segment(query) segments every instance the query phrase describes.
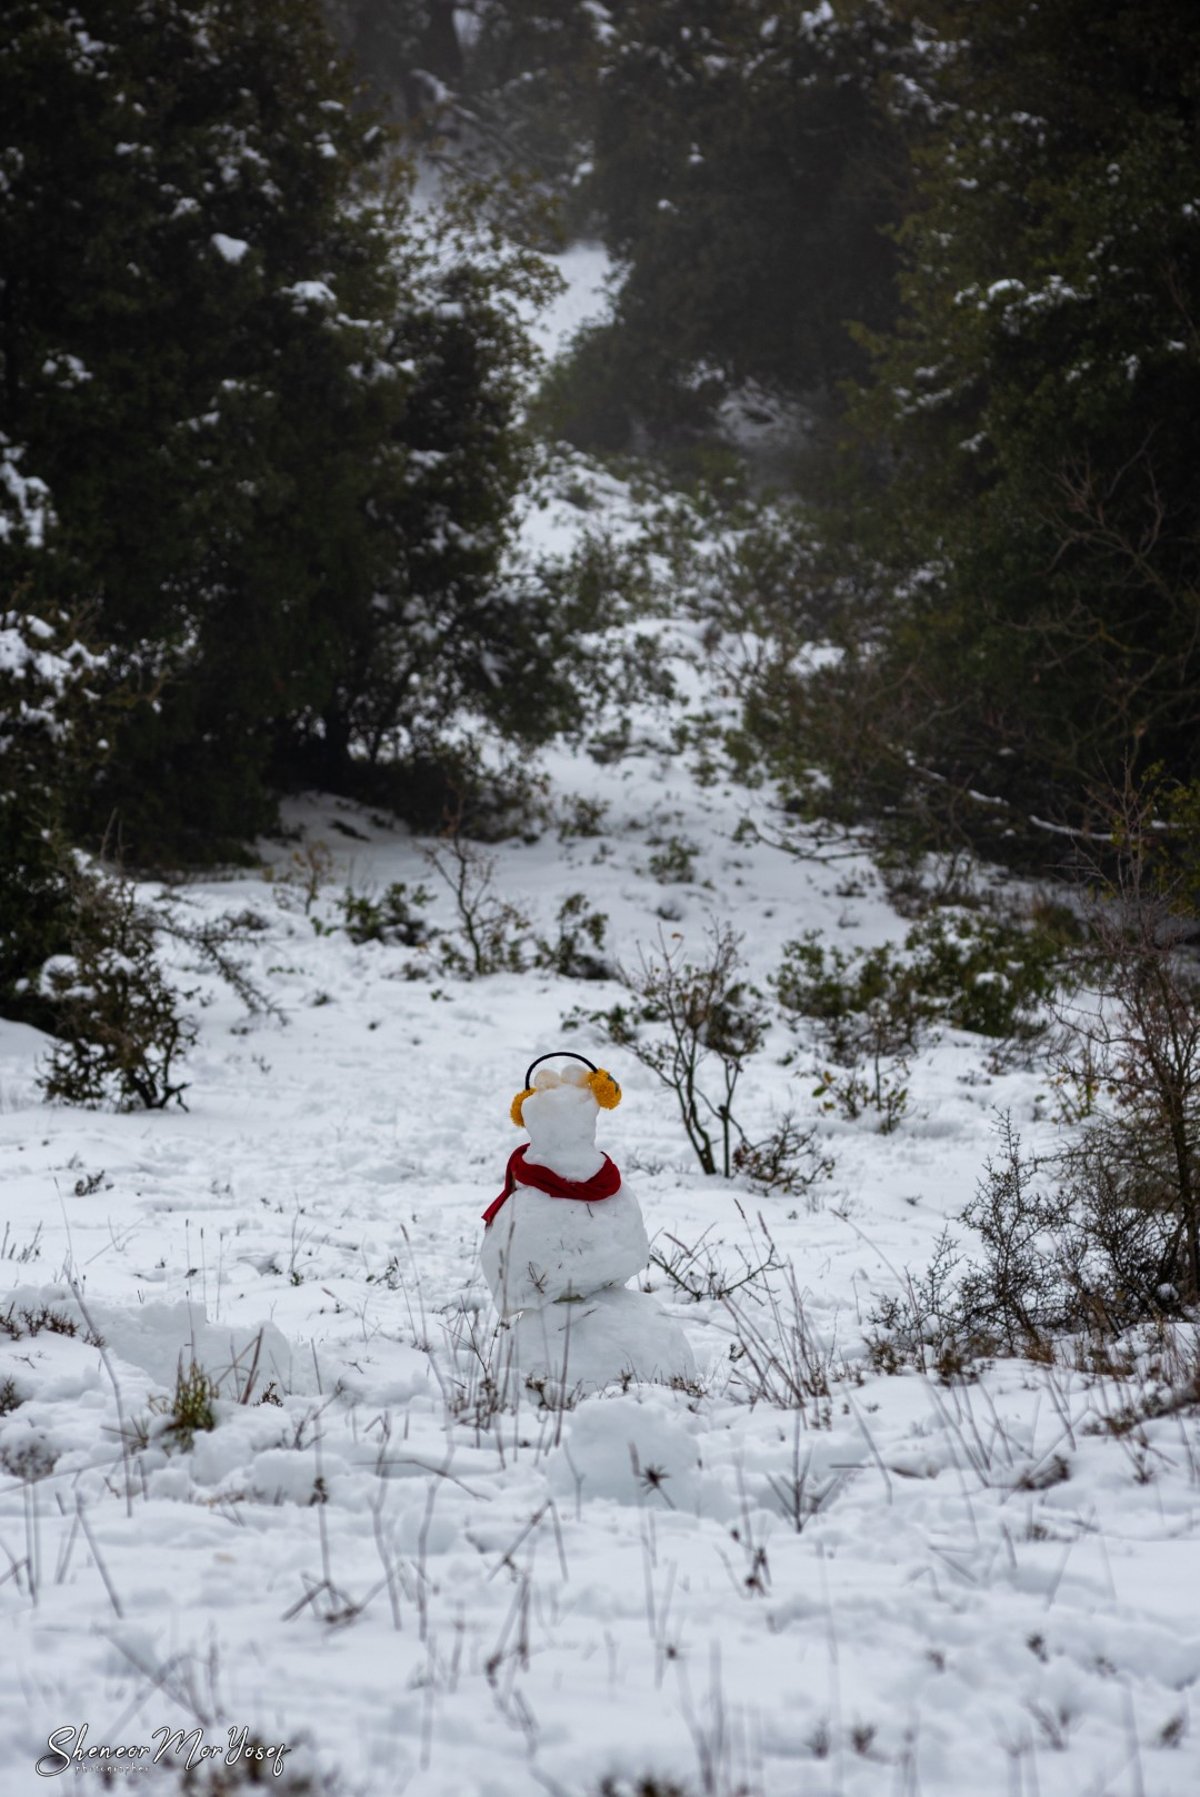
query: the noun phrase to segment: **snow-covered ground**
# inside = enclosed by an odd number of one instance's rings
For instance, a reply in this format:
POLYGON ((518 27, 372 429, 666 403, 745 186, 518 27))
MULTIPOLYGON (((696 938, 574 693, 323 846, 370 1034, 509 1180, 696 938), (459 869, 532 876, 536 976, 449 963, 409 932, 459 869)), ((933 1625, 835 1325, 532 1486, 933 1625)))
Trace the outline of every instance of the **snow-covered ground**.
POLYGON ((529 320, 534 339, 544 354, 551 357, 559 353, 583 326, 601 322, 609 311, 609 282, 612 275, 612 262, 603 244, 581 241, 572 244, 553 260, 563 280, 562 289, 549 304, 529 320))
MULTIPOLYGON (((451 930, 452 902, 417 840, 347 803, 314 796, 288 808, 293 841, 261 844, 265 872, 202 880, 173 895, 198 918, 252 912, 245 966, 282 1015, 252 1015, 206 971, 177 967, 202 1031, 188 1066, 187 1112, 87 1114, 38 1102, 35 1032, 0 1024, 0 1319, 0 1610, 0 1797, 29 1797, 77 1745, 137 1789, 170 1787, 257 1739, 269 1784, 391 1797, 598 1797, 606 1776, 623 1797, 647 1775, 711 1797, 1192 1797, 1200 1785, 1193 1693, 1200 1675, 1200 1429, 1193 1409, 1114 1434, 1103 1420, 1120 1399, 1114 1380, 1015 1361, 997 1362, 975 1383, 873 1371, 864 1340, 872 1308, 927 1263, 942 1226, 971 1196, 1003 1109, 1036 1144, 1045 1107, 1036 1071, 992 1072, 981 1039, 947 1032, 912 1061, 909 1111, 893 1135, 825 1113, 813 1095, 815 1055, 777 1024, 738 1093, 752 1135, 790 1105, 815 1129, 834 1171, 796 1201, 702 1175, 668 1094, 632 1057, 563 1017, 616 1002, 621 988, 535 971, 454 978, 427 949, 351 942, 337 901, 403 881, 433 888, 432 922, 451 930), (482 1216, 518 1140, 507 1112, 530 1059, 560 1045, 582 1050, 617 1075, 625 1102, 601 1120, 600 1139, 639 1196, 657 1257, 718 1287, 768 1264, 729 1298, 688 1298, 658 1263, 643 1280, 686 1331, 701 1372, 695 1390, 619 1386, 564 1409, 493 1406, 485 1374, 502 1351, 478 1263, 482 1216), (214 1423, 187 1447, 167 1431, 178 1366, 195 1362, 222 1383, 214 1423), (756 1388, 763 1347, 809 1379, 799 1398, 756 1388), (144 1769, 173 1729, 157 1773, 144 1769)), ((604 763, 560 747, 546 756, 555 814, 535 836, 491 846, 497 888, 550 933, 560 902, 577 891, 610 920, 610 951, 629 965, 660 936, 701 953, 710 918, 732 924, 760 988, 804 930, 849 948, 903 936, 867 859, 798 860, 736 832, 747 815, 777 828, 769 794, 697 777, 678 755, 666 707, 637 714, 629 753, 604 763), (607 807, 596 836, 570 833, 579 800, 607 807), (674 866, 650 866, 675 837, 694 851, 674 866)), ((694 624, 658 625, 679 659, 682 696, 717 704, 694 624)), ((530 523, 540 547, 569 537, 573 510, 561 502, 530 523)))
MULTIPOLYGON (((790 1101, 814 1117, 836 1165, 809 1208, 703 1178, 692 1161, 669 1097, 636 1062, 560 1018, 616 997, 615 988, 529 972, 458 981, 429 968, 430 951, 351 942, 337 926, 339 892, 432 880, 419 844, 341 803, 312 798, 289 819, 333 858, 310 910, 292 846, 264 845, 278 876, 197 883, 181 895, 199 916, 249 908, 262 920, 247 965, 288 1019, 247 1019, 229 991, 192 974, 202 1026, 184 1112, 101 1116, 39 1106, 32 1081, 39 1040, 9 1025, 0 1042, 6 1240, 0 1313, 77 1316, 80 1336, 26 1331, 0 1346, 0 1371, 23 1401, 0 1421, 0 1545, 8 1647, 0 1672, 0 1791, 27 1793, 53 1730, 88 1724, 87 1745, 155 1744, 154 1729, 203 1724, 205 1743, 226 1744, 229 1726, 290 1745, 355 1791, 591 1793, 606 1772, 671 1775, 701 1790, 772 1793, 1192 1793, 1200 1768, 1189 1695, 1200 1672, 1200 1490, 1194 1417, 1148 1425, 1148 1452, 1092 1430, 1106 1398, 1094 1380, 1008 1361, 971 1386, 869 1371, 863 1320, 972 1192, 1000 1105, 1033 1128, 1036 1076, 987 1074, 979 1041, 945 1038, 913 1065, 913 1112, 891 1137, 820 1114, 807 1079, 778 1064, 782 1032, 746 1082, 752 1128, 790 1101), (612 1067, 627 1095, 600 1133, 636 1188, 661 1253, 700 1242, 727 1273, 775 1252, 794 1268, 808 1329, 830 1363, 829 1396, 798 1409, 750 1401, 734 1313, 719 1301, 690 1303, 657 1267, 646 1281, 686 1328, 703 1374, 699 1393, 634 1386, 558 1411, 489 1412, 470 1340, 487 1356, 493 1321, 476 1266, 481 1220, 516 1138, 507 1111, 531 1056, 564 1042, 612 1067), (180 1355, 225 1378, 216 1427, 185 1453, 161 1434, 180 1355)), ((832 942, 870 943, 901 931, 862 864, 823 868, 731 840, 751 801, 742 789, 697 785, 645 720, 642 753, 605 767, 560 753, 551 758, 557 794, 608 802, 605 835, 495 847, 499 887, 548 927, 563 896, 585 890, 626 959, 664 928, 698 948, 709 915, 733 921, 761 985, 787 939, 813 927, 832 942), (647 871, 657 837, 694 843, 695 881, 665 885, 647 871)), ((760 1279, 735 1301, 768 1336, 777 1328, 760 1279)), ((793 1319, 785 1280, 772 1274, 785 1331, 793 1319)), ((431 915, 452 923, 445 889, 431 915)))

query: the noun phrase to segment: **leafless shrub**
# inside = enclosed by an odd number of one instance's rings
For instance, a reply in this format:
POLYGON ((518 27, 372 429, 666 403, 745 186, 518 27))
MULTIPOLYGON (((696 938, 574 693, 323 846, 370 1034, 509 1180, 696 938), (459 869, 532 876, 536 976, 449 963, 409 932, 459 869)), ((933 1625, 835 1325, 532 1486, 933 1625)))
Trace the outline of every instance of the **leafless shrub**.
POLYGON ((631 1779, 611 1777, 604 1777, 596 1789, 596 1797, 694 1797, 689 1787, 671 1778, 648 1773, 631 1779))
POLYGON ((527 965, 530 919, 520 907, 499 895, 495 888, 496 862, 463 835, 461 807, 446 822, 437 846, 425 849, 426 862, 450 890, 456 909, 458 942, 445 936, 439 944, 439 954, 446 970, 472 979, 500 972, 519 972, 527 965))
POLYGON ((293 849, 287 861, 263 870, 264 877, 270 881, 278 898, 285 904, 293 893, 298 895, 305 915, 310 915, 324 885, 332 878, 334 857, 327 844, 319 840, 313 840, 293 849))
POLYGON ((962 1262, 948 1228, 939 1234, 929 1265, 921 1276, 905 1269, 902 1291, 881 1295, 870 1315, 866 1343, 871 1364, 878 1372, 897 1373, 906 1366, 947 1377, 964 1369, 976 1352, 984 1353, 988 1344, 963 1341, 954 1272, 962 1262))
MULTIPOLYGON (((11 1303, 8 1310, 0 1316, 0 1331, 14 1341, 27 1336, 35 1336, 44 1330, 49 1333, 74 1337, 80 1335, 79 1323, 66 1311, 44 1304, 35 1309, 26 1305, 18 1309, 11 1303)), ((102 1338, 87 1324, 86 1319, 82 1338, 88 1345, 99 1348, 103 1346, 102 1338)))
POLYGON ((669 1233, 662 1238, 669 1246, 667 1250, 651 1249, 650 1263, 664 1273, 676 1290, 693 1302, 722 1301, 743 1288, 757 1285, 766 1273, 779 1270, 780 1264, 773 1243, 768 1242, 761 1256, 748 1254, 739 1246, 734 1249, 738 1264, 730 1268, 720 1257, 708 1239, 712 1232, 711 1226, 690 1246, 669 1233))
POLYGON ((1112 1339, 1139 1322, 1164 1316, 1178 1306, 1178 1289, 1168 1281, 1178 1265, 1179 1221, 1167 1211, 1133 1203, 1120 1167, 1108 1162, 1108 1135, 1091 1130, 1082 1141, 1046 1158, 1026 1155, 1008 1114, 998 1117, 1000 1154, 988 1159, 974 1197, 957 1217, 979 1243, 968 1259, 948 1230, 942 1232, 925 1273, 905 1275, 904 1288, 883 1298, 872 1312, 868 1348, 875 1367, 892 1372, 907 1364, 947 1379, 966 1372, 977 1360, 1000 1353, 1045 1361, 1054 1358, 1058 1338, 1112 1339))
POLYGON ((732 1158, 734 1170, 762 1192, 793 1198, 805 1195, 808 1209, 817 1210, 820 1201, 812 1191, 817 1182, 832 1175, 834 1164, 832 1157, 820 1148, 816 1129, 803 1127, 789 1110, 765 1137, 753 1142, 743 1139, 735 1146, 732 1158))
POLYGON ((764 1040, 767 1022, 760 994, 741 977, 740 938, 726 925, 715 922, 709 927, 707 951, 701 960, 688 959, 680 934, 668 939, 660 932, 657 953, 640 950, 637 968, 620 968, 617 975, 632 997, 632 1006, 619 1005, 592 1020, 606 1028, 612 1042, 626 1049, 673 1094, 689 1141, 706 1175, 732 1176, 734 1148, 746 1137, 733 1112, 734 1095, 743 1071, 764 1040))
POLYGON ((195 921, 182 914, 177 901, 158 903, 153 911, 146 914, 156 932, 182 944, 196 955, 201 967, 210 970, 229 988, 252 1015, 269 1015, 282 1024, 287 1017, 274 999, 253 980, 234 951, 247 943, 265 927, 265 921, 252 911, 228 912, 218 917, 195 921))
POLYGON ((730 1394, 753 1405, 759 1403, 797 1411, 810 1429, 829 1428, 832 1420, 832 1385, 845 1373, 833 1347, 822 1342, 810 1324, 794 1267, 789 1261, 781 1266, 778 1277, 766 1281, 762 1305, 754 1308, 732 1296, 722 1300, 732 1325, 729 1382, 730 1394))
POLYGON ((878 1129, 881 1134, 892 1134, 908 1110, 908 1063, 901 1056, 888 1060, 881 1051, 875 1050, 871 1054, 865 1070, 860 1067, 844 1070, 823 1070, 812 1094, 822 1101, 822 1109, 836 1111, 849 1121, 856 1121, 872 1109, 879 1117, 878 1129))
POLYGON ((792 1464, 787 1474, 768 1476, 768 1483, 777 1502, 781 1516, 785 1518, 797 1534, 801 1533, 809 1521, 829 1505, 845 1484, 845 1474, 836 1473, 826 1478, 814 1477, 812 1469, 813 1454, 811 1448, 802 1462, 799 1447, 799 1428, 793 1434, 792 1464))
POLYGON ((1150 1302, 1168 1308, 1200 1299, 1200 969, 1184 942, 1192 921, 1182 910, 1179 882, 1162 877, 1148 800, 1128 789, 1116 804, 1112 834, 1119 846, 1115 868, 1106 873, 1087 910, 1089 940, 1080 958, 1097 1002, 1060 1007, 1057 1059, 1060 1077, 1073 1089, 1083 1120, 1081 1145, 1069 1160, 1077 1184, 1093 1190, 1095 1206, 1108 1216, 1123 1215, 1140 1241, 1144 1281, 1153 1280, 1150 1302))
POLYGON ((498 1419, 512 1408, 515 1398, 511 1336, 506 1324, 485 1322, 481 1312, 462 1303, 443 1323, 445 1330, 445 1371, 436 1356, 433 1361, 435 1376, 439 1379, 448 1417, 473 1429, 477 1445, 497 1428, 498 1419))
POLYGON ((0 1259, 9 1259, 19 1263, 26 1263, 39 1256, 42 1231, 42 1226, 40 1222, 35 1226, 32 1236, 23 1246, 18 1246, 16 1237, 11 1233, 11 1222, 5 1221, 3 1237, 0 1241, 0 1259))

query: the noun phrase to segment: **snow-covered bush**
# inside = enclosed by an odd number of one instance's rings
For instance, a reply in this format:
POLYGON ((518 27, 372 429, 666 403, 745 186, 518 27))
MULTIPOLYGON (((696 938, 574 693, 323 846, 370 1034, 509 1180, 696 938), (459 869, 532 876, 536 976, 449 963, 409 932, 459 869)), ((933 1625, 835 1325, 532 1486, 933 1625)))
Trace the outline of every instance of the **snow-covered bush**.
POLYGON ((0 430, 0 542, 21 544, 35 551, 43 546, 48 526, 53 523, 53 511, 49 491, 44 481, 29 472, 25 466, 26 452, 24 447, 11 442, 4 432, 0 430))
POLYGON ((178 1078, 178 1063, 196 1038, 195 1024, 180 1011, 181 998, 165 977, 156 955, 153 922, 139 906, 131 883, 82 865, 71 876, 71 950, 48 959, 40 972, 40 992, 52 1009, 56 1039, 40 1082, 47 1098, 92 1107, 112 1103, 123 1109, 162 1109, 173 1099, 181 1102, 184 1085, 178 1078))
POLYGON ((822 944, 813 933, 787 945, 775 985, 781 1006, 794 1023, 808 1019, 825 1054, 840 1065, 853 1067, 865 1058, 902 1055, 916 1048, 923 1028, 938 1022, 986 1036, 1003 1045, 1027 1046, 1046 1033, 1049 1001, 1067 978, 1063 933, 1055 916, 1040 917, 1029 925, 997 913, 956 909, 935 911, 909 929, 901 951, 889 946, 849 952, 822 944))
POLYGON ((660 845, 650 857, 648 863, 648 872, 662 884, 694 884, 697 878, 695 863, 696 845, 674 834, 660 845))
POLYGON ((113 657, 84 642, 79 621, 57 611, 44 614, 15 605, 0 615, 0 967, 0 1010, 50 1031, 56 1039, 40 1080, 47 1097, 83 1104, 160 1107, 182 1092, 175 1065, 195 1034, 155 958, 153 922, 136 906, 132 888, 70 850, 67 830, 79 793, 106 752, 106 730, 119 700, 113 657))
POLYGON ((1059 914, 1041 915, 1028 927, 995 913, 955 911, 938 911, 916 924, 906 937, 905 946, 922 1004, 951 1026, 1005 1042, 1030 1044, 1044 1034, 1048 1023, 1047 1004, 1065 979, 1063 931, 1059 914))
POLYGON ((603 953, 609 922, 606 914, 589 907, 587 893, 576 892, 568 895, 560 905, 556 918, 556 933, 552 936, 537 936, 535 944, 535 965, 562 977, 589 980, 610 978, 613 971, 612 961, 603 953))
POLYGON ((430 902, 431 895, 422 884, 410 889, 406 882, 391 882, 379 896, 366 891, 357 892, 348 887, 338 901, 345 931, 353 942, 360 944, 370 941, 381 941, 415 948, 428 940, 431 929, 419 912, 430 902))
POLYGON ((0 614, 0 1005, 6 1014, 46 1025, 50 1013, 36 976, 48 956, 68 949, 73 889, 73 864, 65 846, 64 821, 74 792, 102 751, 106 704, 113 682, 108 657, 85 644, 79 622, 60 612, 39 613, 16 602, 0 614))
POLYGON ((890 946, 845 952, 835 945, 826 948, 812 932, 785 947, 783 965, 773 981, 781 1007, 793 1024, 803 1017, 811 1022, 823 1052, 840 1066, 855 1066, 866 1054, 895 1055, 914 1048, 923 1014, 911 975, 890 946))

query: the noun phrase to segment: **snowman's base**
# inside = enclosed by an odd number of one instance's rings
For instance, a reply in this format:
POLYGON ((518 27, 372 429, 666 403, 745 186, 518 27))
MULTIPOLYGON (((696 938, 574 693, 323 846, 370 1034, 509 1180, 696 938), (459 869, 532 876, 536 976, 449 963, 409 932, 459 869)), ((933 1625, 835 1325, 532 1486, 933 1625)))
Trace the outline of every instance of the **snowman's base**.
POLYGON ((629 1380, 658 1383, 691 1382, 696 1378, 696 1363, 683 1332, 648 1295, 623 1287, 609 1287, 588 1297, 525 1311, 511 1324, 510 1342, 514 1375, 555 1395, 588 1394, 629 1380))

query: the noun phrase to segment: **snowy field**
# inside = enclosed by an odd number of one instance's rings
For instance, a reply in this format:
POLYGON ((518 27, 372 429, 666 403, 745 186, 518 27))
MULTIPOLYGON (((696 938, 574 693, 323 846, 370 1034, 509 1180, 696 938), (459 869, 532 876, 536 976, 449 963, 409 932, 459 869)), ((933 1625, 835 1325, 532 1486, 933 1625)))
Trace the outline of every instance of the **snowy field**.
MULTIPOLYGON (((817 1119, 835 1170, 798 1205, 702 1177, 669 1099, 636 1062, 559 1020, 617 997, 616 987, 531 973, 454 981, 430 967, 430 950, 351 943, 339 926, 338 894, 432 880, 421 845, 341 803, 314 798, 289 813, 325 877, 312 897, 294 845, 262 845, 277 874, 193 884, 179 895, 200 916, 250 908, 262 921, 246 965, 287 1019, 248 1018, 227 988, 180 968, 202 1022, 184 1112, 102 1116, 40 1106, 32 1083, 40 1040, 10 1025, 0 1039, 5 1244, 0 1312, 76 1318, 79 1335, 27 1330, 0 1345, 0 1371, 23 1401, 0 1421, 0 1594, 9 1646, 0 1671, 0 1791, 27 1794, 52 1731, 88 1724, 85 1745, 154 1744, 152 1730, 201 1727, 207 1745, 240 1728, 354 1791, 498 1797, 595 1791, 604 1775, 658 1773, 701 1791, 800 1794, 897 1792, 1182 1797, 1198 1788, 1200 1753, 1188 1716, 1200 1664, 1200 1490, 1195 1417, 1147 1424, 1144 1447, 1096 1430, 1114 1394, 1094 1378, 1007 1361, 966 1386, 869 1370, 864 1320, 972 1192, 1002 1106, 1036 1136, 1037 1076, 988 1074, 978 1038, 947 1036, 913 1064, 911 1112, 892 1136, 820 1114, 808 1079, 780 1065, 782 1030, 747 1081, 752 1126, 791 1102, 817 1119), (612 1066, 627 1094, 600 1134, 637 1191, 663 1259, 681 1242, 729 1275, 775 1256, 794 1270, 808 1336, 829 1365, 829 1395, 794 1408, 752 1396, 738 1348, 739 1311, 769 1335, 797 1321, 786 1276, 765 1274, 728 1303, 688 1300, 658 1266, 645 1280, 689 1332, 701 1390, 619 1389, 564 1410, 488 1409, 472 1340, 487 1354, 493 1319, 477 1266, 481 1219, 517 1138, 507 1110, 531 1056, 565 1042, 612 1066), (180 1355, 223 1380, 216 1425, 185 1452, 163 1431, 180 1355)), ((548 926, 563 896, 583 889, 628 959, 663 926, 698 946, 710 914, 735 923, 760 984, 802 929, 855 945, 902 934, 863 862, 824 868, 731 840, 748 794, 695 783, 669 750, 665 719, 642 719, 637 753, 611 766, 553 756, 555 792, 608 803, 604 836, 498 846, 498 885, 548 926), (695 843, 695 880, 665 885, 647 871, 655 838, 695 843)), ((431 915, 452 924, 445 888, 431 915)))
MULTIPOLYGON (((819 1108, 812 1045, 777 1024, 743 1084, 746 1126, 760 1133, 789 1105, 816 1130, 833 1172, 795 1200, 701 1174, 668 1093, 631 1057, 563 1017, 617 1002, 619 986, 531 971, 466 980, 443 972, 433 947, 351 942, 338 901, 401 881, 432 889, 431 922, 449 932, 454 909, 420 841, 345 803, 314 796, 287 809, 292 840, 260 844, 264 868, 178 887, 174 899, 197 919, 251 912, 244 964, 279 1014, 250 1016, 228 987, 178 961, 200 1029, 183 1110, 117 1116, 44 1107, 34 1084, 43 1039, 0 1024, 0 1319, 0 1746, 0 1797, 27 1797, 67 1770, 62 1751, 106 1747, 115 1788, 184 1790, 239 1776, 255 1741, 268 1788, 414 1797, 598 1797, 606 1778, 622 1797, 648 1776, 713 1797, 1192 1797, 1200 1787, 1200 1435, 1194 1408, 1117 1433, 1105 1425, 1126 1399, 1114 1377, 1001 1360, 973 1383, 873 1370, 865 1341, 872 1309, 927 1264, 941 1229, 971 1197, 1004 1109, 1035 1147, 1048 1129, 1042 1076, 990 1070, 983 1040, 947 1031, 912 1060, 909 1109, 892 1135, 819 1108), (695 1390, 629 1385, 560 1408, 492 1403, 485 1374, 501 1352, 478 1264, 482 1216, 520 1139, 507 1114, 532 1057, 564 1045, 611 1068, 626 1092, 599 1135, 641 1200, 656 1257, 642 1281, 686 1331, 700 1370, 695 1390), (214 1424, 187 1447, 169 1427, 178 1366, 194 1362, 221 1383, 214 1424), (763 1347, 809 1383, 799 1395, 753 1370, 763 1347)), ((606 764, 563 749, 546 755, 553 810, 534 838, 495 845, 496 887, 546 931, 572 892, 609 917, 610 951, 629 965, 664 932, 698 954, 714 917, 740 932, 752 979, 765 990, 786 942, 810 930, 849 949, 904 937, 867 859, 799 860, 734 834, 747 815, 776 830, 770 794, 698 779, 674 748, 672 707, 637 713, 629 752, 606 764), (572 834, 581 801, 607 807, 597 835, 572 834), (662 872, 672 837, 694 849, 681 879, 662 872)), ((692 625, 661 622, 683 696, 717 704, 692 625)), ((563 502, 530 525, 539 546, 567 542, 581 515, 563 502)), ((74 1764, 103 1789, 99 1755, 74 1764)))

